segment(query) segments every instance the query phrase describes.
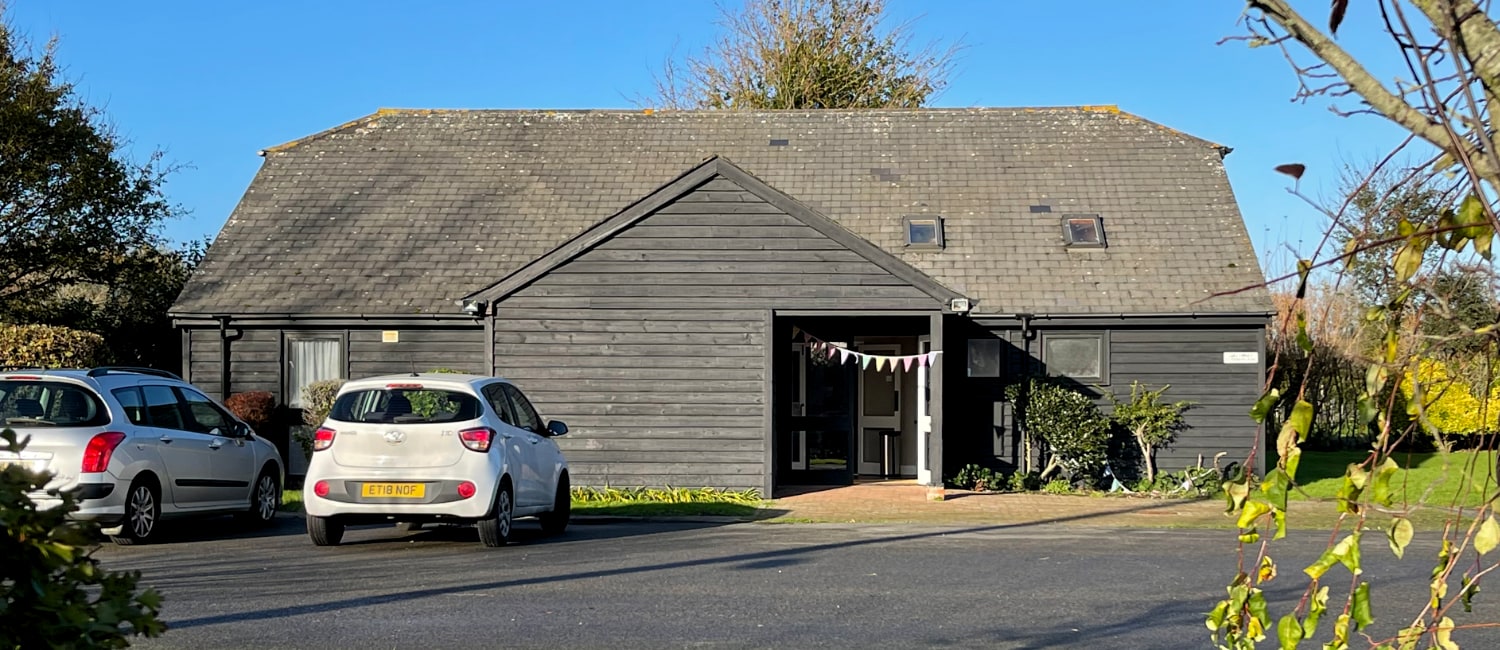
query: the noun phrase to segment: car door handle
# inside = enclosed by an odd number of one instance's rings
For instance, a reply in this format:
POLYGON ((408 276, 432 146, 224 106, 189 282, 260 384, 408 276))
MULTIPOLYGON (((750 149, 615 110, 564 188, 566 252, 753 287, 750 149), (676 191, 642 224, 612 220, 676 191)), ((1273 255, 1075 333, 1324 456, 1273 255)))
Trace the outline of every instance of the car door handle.
POLYGON ((174 439, 169 436, 164 435, 158 439, 163 443, 168 444, 172 443, 174 439))
POLYGON ((534 436, 529 438, 529 442, 533 445, 535 445, 539 443, 541 439, 538 437, 534 436))
POLYGON ((224 441, 216 439, 210 443, 209 446, 210 449, 216 450, 222 447, 224 441))

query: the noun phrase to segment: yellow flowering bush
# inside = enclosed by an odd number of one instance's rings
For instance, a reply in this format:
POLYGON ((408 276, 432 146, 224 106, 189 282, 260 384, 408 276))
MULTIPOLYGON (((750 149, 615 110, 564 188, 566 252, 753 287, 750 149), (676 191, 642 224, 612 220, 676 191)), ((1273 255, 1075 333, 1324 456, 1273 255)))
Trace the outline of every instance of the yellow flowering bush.
MULTIPOLYGON (((1480 399, 1473 388, 1461 378, 1451 376, 1446 365, 1439 361, 1425 358, 1419 361, 1416 377, 1422 396, 1422 405, 1430 422, 1445 434, 1471 434, 1500 431, 1500 384, 1491 388, 1485 401, 1480 399)), ((1407 412, 1415 418, 1418 412, 1411 368, 1402 378, 1401 390, 1408 403, 1407 412)))

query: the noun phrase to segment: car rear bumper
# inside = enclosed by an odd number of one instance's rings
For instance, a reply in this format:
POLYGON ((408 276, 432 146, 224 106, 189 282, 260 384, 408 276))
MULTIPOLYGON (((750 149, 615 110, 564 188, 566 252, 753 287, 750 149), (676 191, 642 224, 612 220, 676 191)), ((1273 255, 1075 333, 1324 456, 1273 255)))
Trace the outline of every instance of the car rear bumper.
MULTIPOLYGON (((69 515, 71 519, 96 522, 106 525, 116 523, 124 517, 124 491, 117 490, 114 483, 85 483, 72 486, 79 498, 77 510, 69 515)), ((31 499, 38 509, 50 509, 60 507, 63 503, 61 499, 45 491, 40 491, 29 494, 31 499)))
POLYGON ((488 514, 497 487, 494 481, 475 481, 475 494, 465 499, 458 494, 458 485, 471 479, 446 477, 442 478, 351 477, 331 478, 310 478, 303 490, 304 509, 307 514, 320 517, 354 515, 389 516, 415 515, 477 519, 488 514), (366 483, 382 484, 422 485, 421 497, 389 497, 365 496, 362 492, 366 483), (326 483, 328 490, 326 496, 317 496, 316 485, 320 482, 326 483))

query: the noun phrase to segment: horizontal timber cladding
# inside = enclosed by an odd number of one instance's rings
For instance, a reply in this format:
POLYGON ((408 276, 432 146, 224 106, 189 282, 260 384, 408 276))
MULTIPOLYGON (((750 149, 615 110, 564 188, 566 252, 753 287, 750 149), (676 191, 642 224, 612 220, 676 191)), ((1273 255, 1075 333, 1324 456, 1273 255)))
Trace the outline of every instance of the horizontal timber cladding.
POLYGON ((932 311, 942 307, 937 300, 809 226, 722 178, 716 178, 564 263, 494 305, 494 360, 496 371, 522 387, 545 417, 567 421, 572 433, 557 440, 568 457, 575 485, 762 488, 769 483, 766 380, 767 312, 773 309, 932 311))
MULTIPOLYGON (((422 372, 443 368, 478 374, 489 374, 483 327, 364 328, 324 327, 312 324, 298 327, 229 328, 228 334, 243 333, 238 339, 230 341, 231 365, 231 393, 251 391, 270 391, 279 403, 284 403, 284 337, 310 332, 338 334, 348 343, 344 353, 346 376, 353 378, 418 371, 422 372), (384 332, 395 332, 395 342, 382 342, 384 332)), ((188 380, 215 397, 220 397, 221 365, 220 331, 215 328, 185 329, 188 345, 188 356, 185 363, 188 380)))
POLYGON ((477 327, 470 329, 352 329, 348 331, 348 372, 350 379, 389 374, 430 371, 437 369, 447 369, 473 374, 488 375, 490 371, 487 358, 483 329, 477 327), (397 331, 396 342, 382 342, 383 331, 397 331))
MULTIPOLYGON (((1200 454, 1207 465, 1218 452, 1227 452, 1222 462, 1244 462, 1252 445, 1256 442, 1258 428, 1248 415, 1262 388, 1264 373, 1262 345, 1264 328, 1209 328, 1118 328, 1110 330, 1109 347, 1110 390, 1123 401, 1128 399, 1132 380, 1157 389, 1170 384, 1162 399, 1166 402, 1188 401, 1194 404, 1185 414, 1189 428, 1179 433, 1173 443, 1156 454, 1159 469, 1173 472, 1198 463, 1200 454), (1225 363, 1225 353, 1255 353, 1255 363, 1225 363)), ((1112 407, 1106 399, 1099 402, 1106 414, 1112 407)))
MULTIPOLYGON (((240 337, 229 342, 231 355, 230 392, 267 391, 274 395, 278 404, 283 402, 281 386, 281 331, 277 328, 259 328, 238 330, 231 327, 228 333, 232 336, 238 331, 242 333, 240 337)), ((185 378, 207 394, 222 400, 221 389, 221 338, 219 329, 185 329, 188 340, 188 354, 184 362, 186 373, 185 378)))

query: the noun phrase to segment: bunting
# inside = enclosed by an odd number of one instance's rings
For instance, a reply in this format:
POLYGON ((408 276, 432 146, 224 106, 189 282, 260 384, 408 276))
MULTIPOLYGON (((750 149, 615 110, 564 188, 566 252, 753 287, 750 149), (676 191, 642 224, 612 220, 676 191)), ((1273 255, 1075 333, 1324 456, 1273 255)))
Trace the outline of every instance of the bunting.
POLYGON ((792 330, 793 340, 801 339, 809 353, 813 355, 823 354, 830 362, 836 355, 840 364, 848 363, 851 358, 862 369, 868 369, 873 365, 877 371, 883 371, 888 368, 892 371, 904 371, 909 372, 914 365, 919 368, 932 367, 941 351, 932 351, 924 354, 891 356, 887 355, 875 355, 854 351, 822 340, 794 326, 792 330))

